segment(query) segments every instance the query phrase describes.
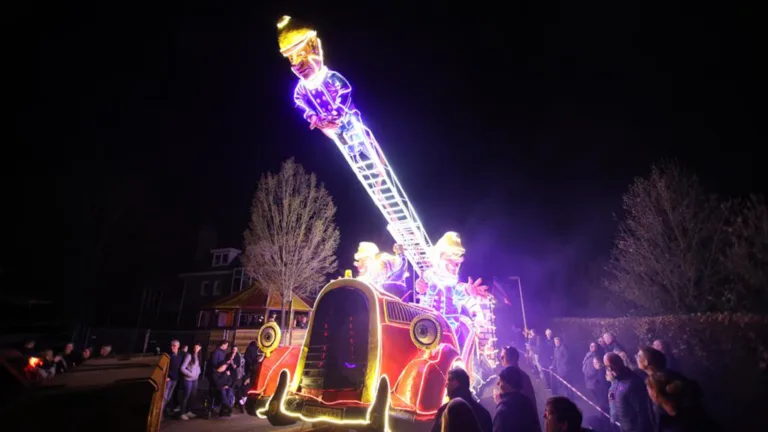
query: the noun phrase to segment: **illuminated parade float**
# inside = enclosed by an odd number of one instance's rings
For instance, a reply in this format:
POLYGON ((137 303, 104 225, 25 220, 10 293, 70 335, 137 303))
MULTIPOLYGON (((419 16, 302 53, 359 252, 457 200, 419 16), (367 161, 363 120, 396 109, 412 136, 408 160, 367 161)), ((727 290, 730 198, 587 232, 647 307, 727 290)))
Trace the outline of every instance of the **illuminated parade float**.
POLYGON ((274 323, 266 324, 259 333, 258 342, 266 357, 248 398, 248 412, 267 418, 274 425, 285 425, 300 421, 339 424, 358 429, 388 430, 390 422, 410 422, 431 421, 444 400, 446 375, 452 367, 462 367, 481 384, 495 364, 494 301, 480 281, 459 282, 459 273, 465 251, 458 233, 448 232, 433 245, 373 134, 364 124, 352 101, 352 87, 342 75, 325 67, 320 39, 312 28, 287 16, 278 23, 278 46, 299 80, 294 92, 294 101, 311 129, 319 129, 334 142, 385 218, 395 243, 392 253, 382 252, 374 243, 362 242, 354 258, 358 276, 347 275, 326 285, 318 295, 303 346, 280 346, 280 328, 274 323), (408 262, 418 276, 412 293, 407 290, 408 262))

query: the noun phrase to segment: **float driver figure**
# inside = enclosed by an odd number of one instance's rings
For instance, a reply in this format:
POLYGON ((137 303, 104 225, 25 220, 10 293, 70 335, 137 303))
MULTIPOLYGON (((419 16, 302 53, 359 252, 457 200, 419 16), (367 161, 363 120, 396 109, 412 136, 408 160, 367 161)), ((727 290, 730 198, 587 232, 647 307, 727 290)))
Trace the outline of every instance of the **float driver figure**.
POLYGON ((400 298, 406 294, 406 289, 405 278, 407 274, 407 260, 402 245, 396 244, 393 248, 394 255, 380 252, 378 248, 374 243, 368 242, 361 242, 354 257, 355 261, 354 264, 358 271, 358 279, 368 282, 375 286, 400 298))

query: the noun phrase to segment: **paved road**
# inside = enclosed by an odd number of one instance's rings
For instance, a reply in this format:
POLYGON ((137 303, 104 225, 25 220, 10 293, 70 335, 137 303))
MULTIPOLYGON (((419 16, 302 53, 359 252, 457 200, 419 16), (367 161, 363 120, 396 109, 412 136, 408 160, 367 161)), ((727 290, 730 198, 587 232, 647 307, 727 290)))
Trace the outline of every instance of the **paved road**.
MULTIPOLYGON (((231 418, 220 419, 215 417, 209 420, 197 418, 186 421, 172 419, 164 420, 161 426, 160 432, 264 432, 268 431, 289 432, 306 432, 314 430, 310 424, 300 424, 284 427, 272 427, 267 420, 235 412, 231 418)), ((533 384, 537 399, 539 417, 543 414, 545 404, 547 399, 552 396, 551 391, 545 388, 542 381, 536 378, 527 366, 522 367, 533 379, 533 384)), ((577 398, 573 398, 584 413, 585 418, 595 414, 594 409, 577 398)), ((321 429, 314 429, 315 432, 319 432, 321 429)), ((493 407, 489 407, 493 412, 493 407)))
POLYGON ((263 432, 269 431, 292 432, 307 432, 313 429, 309 424, 300 424, 284 427, 275 427, 270 425, 266 419, 261 419, 244 414, 236 413, 231 417, 222 419, 218 418, 213 418, 209 420, 197 418, 185 421, 172 419, 164 420, 161 425, 160 431, 163 432, 263 432))

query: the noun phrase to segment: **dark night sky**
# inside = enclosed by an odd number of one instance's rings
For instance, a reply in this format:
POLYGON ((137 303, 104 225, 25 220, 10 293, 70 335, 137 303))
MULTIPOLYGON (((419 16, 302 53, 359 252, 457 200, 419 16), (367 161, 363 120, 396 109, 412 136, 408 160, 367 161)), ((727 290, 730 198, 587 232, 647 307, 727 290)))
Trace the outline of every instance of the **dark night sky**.
POLYGON ((114 278, 106 290, 134 289, 148 278, 188 270, 198 228, 205 223, 218 226, 221 246, 240 246, 251 198, 261 172, 279 169, 280 162, 291 156, 323 180, 338 203, 341 265, 348 269, 357 241, 373 239, 390 244, 383 219, 331 142, 304 122, 293 107, 291 93, 296 79, 276 49, 276 18, 285 13, 312 21, 320 32, 328 65, 346 76, 354 86, 354 100, 388 156, 434 240, 446 230, 460 231, 468 248, 467 274, 522 276, 532 295, 542 300, 559 291, 578 297, 577 281, 595 258, 608 250, 621 195, 633 177, 647 173, 650 163, 673 156, 697 171, 710 189, 730 194, 765 191, 766 175, 757 169, 764 139, 757 127, 758 52, 757 16, 738 4, 681 6, 677 2, 623 6, 614 2, 511 3, 445 2, 438 8, 406 2, 343 2, 240 2, 128 5, 35 6, 16 15, 17 40, 10 46, 13 94, 17 96, 15 143, 4 148, 6 198, 2 266, 6 275, 23 276, 21 287, 47 294, 78 293, 84 283, 79 269, 97 268, 114 278))

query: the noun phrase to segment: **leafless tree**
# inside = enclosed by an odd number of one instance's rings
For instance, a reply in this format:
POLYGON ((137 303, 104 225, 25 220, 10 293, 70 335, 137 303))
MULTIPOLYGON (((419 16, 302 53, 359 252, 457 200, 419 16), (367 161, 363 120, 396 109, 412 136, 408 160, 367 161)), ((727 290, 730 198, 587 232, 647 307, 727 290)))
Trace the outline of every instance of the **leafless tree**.
MULTIPOLYGON (((281 170, 278 174, 267 173, 262 176, 252 202, 250 227, 244 234, 245 240, 244 255, 242 259, 246 271, 266 289, 281 296, 283 300, 281 319, 281 327, 285 328, 286 305, 292 303, 293 296, 310 294, 321 288, 328 273, 335 271, 337 267, 335 252, 339 243, 340 235, 334 220, 336 208, 330 195, 322 184, 318 184, 315 175, 307 173, 302 167, 290 159, 283 163, 281 170)), ((293 325, 289 319, 288 335, 293 325)))
POLYGON ((726 278, 721 265, 723 251, 728 242, 726 229, 727 205, 719 203, 716 197, 706 193, 695 176, 673 162, 653 166, 649 178, 637 178, 623 197, 624 220, 621 222, 607 269, 609 273, 605 286, 615 295, 622 297, 636 305, 639 312, 656 314, 667 313, 691 313, 726 308, 726 278))
POLYGON ((730 243, 726 253, 725 262, 726 269, 731 276, 731 291, 734 295, 729 299, 733 304, 733 309, 750 310, 762 310, 768 302, 768 206, 763 196, 753 195, 746 199, 736 201, 733 206, 732 216, 728 227, 730 243))

